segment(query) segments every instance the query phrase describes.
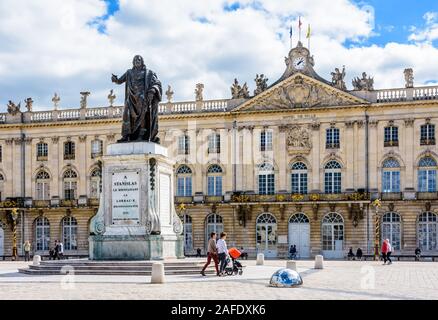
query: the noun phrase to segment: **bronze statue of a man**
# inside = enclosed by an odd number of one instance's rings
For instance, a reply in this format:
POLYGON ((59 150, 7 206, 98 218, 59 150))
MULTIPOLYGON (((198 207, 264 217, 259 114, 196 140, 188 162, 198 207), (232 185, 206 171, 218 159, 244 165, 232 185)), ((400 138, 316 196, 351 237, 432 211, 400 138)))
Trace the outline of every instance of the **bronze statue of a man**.
POLYGON ((119 78, 113 74, 112 77, 112 82, 119 84, 125 83, 125 106, 123 114, 122 138, 116 142, 142 141, 147 141, 156 143, 160 143, 158 136, 158 105, 162 98, 162 88, 161 83, 154 72, 146 68, 143 58, 137 54, 133 59, 133 68, 128 70, 119 78))

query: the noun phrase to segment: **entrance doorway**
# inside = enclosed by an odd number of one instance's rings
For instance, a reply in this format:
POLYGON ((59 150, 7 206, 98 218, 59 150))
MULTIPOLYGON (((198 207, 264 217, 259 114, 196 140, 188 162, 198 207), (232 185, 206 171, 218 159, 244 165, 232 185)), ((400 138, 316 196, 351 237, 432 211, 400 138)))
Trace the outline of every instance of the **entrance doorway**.
POLYGON ((288 251, 291 245, 295 245, 297 250, 297 258, 310 258, 310 222, 308 218, 305 214, 301 213, 297 213, 292 216, 289 221, 289 244, 288 251))

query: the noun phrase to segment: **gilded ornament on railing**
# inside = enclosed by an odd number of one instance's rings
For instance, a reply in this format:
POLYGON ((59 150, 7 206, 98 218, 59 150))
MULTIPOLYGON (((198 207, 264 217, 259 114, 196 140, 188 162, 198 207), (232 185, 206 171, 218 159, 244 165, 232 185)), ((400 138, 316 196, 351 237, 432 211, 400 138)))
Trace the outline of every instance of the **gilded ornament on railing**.
POLYGON ((243 195, 233 195, 232 200, 233 198, 233 202, 248 202, 249 200, 249 196, 243 195))
POLYGON ((358 193, 354 193, 350 195, 349 194, 349 199, 355 201, 357 201, 364 200, 365 196, 364 194, 358 193))
POLYGON ((297 201, 302 201, 304 199, 304 195, 300 194, 293 194, 291 197, 292 201, 299 202, 297 201))
POLYGON ((276 199, 278 202, 282 202, 285 201, 285 196, 283 195, 278 195, 277 194, 276 199))
POLYGON ((311 200, 314 201, 318 201, 320 198, 319 194, 311 194, 310 197, 311 200))
POLYGON ((186 210, 186 205, 183 203, 182 203, 177 206, 177 210, 181 212, 182 211, 186 210))
POLYGON ((377 208, 381 207, 381 203, 380 199, 377 199, 373 201, 372 205, 377 208))

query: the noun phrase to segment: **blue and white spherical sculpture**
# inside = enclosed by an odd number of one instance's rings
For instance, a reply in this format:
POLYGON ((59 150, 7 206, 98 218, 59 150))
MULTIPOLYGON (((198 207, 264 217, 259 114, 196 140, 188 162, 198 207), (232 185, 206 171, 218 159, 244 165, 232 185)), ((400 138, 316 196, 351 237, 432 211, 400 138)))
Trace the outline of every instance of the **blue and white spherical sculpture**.
POLYGON ((284 287, 288 288, 298 286, 303 284, 303 281, 301 277, 298 272, 295 271, 290 269, 282 268, 284 269, 280 269, 273 274, 270 281, 270 286, 275 287, 284 287))

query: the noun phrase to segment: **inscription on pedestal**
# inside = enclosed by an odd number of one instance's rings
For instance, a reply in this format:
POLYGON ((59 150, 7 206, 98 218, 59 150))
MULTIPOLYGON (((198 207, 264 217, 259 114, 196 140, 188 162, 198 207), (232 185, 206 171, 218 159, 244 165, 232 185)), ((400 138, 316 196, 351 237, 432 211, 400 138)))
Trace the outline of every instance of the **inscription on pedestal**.
POLYGON ((112 173, 112 220, 113 224, 124 224, 139 223, 139 196, 140 192, 139 177, 139 172, 135 171, 122 171, 112 173))

